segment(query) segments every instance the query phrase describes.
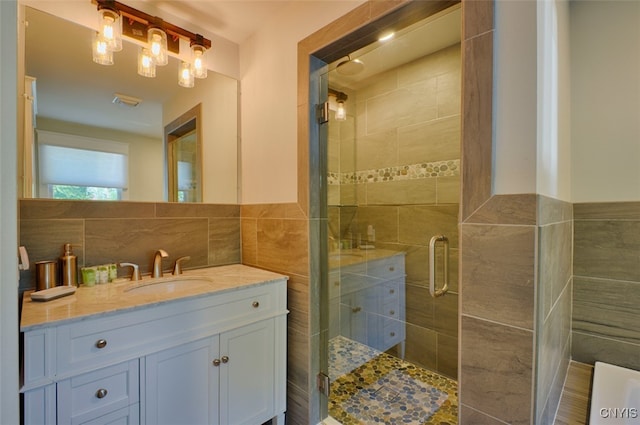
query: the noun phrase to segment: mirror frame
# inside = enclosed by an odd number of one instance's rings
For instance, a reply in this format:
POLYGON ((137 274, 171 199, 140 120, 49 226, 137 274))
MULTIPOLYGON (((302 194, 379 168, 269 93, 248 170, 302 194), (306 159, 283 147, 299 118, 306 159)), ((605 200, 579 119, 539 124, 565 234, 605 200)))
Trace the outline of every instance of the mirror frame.
POLYGON ((174 160, 175 156, 171 145, 178 140, 194 125, 196 133, 196 156, 195 161, 196 195, 196 199, 189 202, 203 202, 202 166, 203 168, 202 155, 202 144, 201 103, 198 104, 186 112, 164 127, 164 143, 167 172, 167 188, 168 192, 167 197, 168 202, 180 202, 178 198, 177 177, 177 160, 174 160))

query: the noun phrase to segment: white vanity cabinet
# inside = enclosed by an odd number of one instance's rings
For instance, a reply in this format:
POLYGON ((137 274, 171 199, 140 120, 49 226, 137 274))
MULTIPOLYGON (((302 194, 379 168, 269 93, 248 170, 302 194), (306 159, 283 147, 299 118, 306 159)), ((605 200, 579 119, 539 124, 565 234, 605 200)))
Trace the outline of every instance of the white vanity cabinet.
POLYGON ((259 425, 275 417, 278 424, 283 423, 286 401, 286 278, 253 285, 185 297, 135 308, 24 329, 23 378, 24 424, 170 424, 259 425))
POLYGON ((366 259, 365 261, 340 267, 340 331, 342 335, 381 351, 385 351, 399 343, 400 356, 404 356, 404 343, 406 336, 405 263, 404 252, 380 258, 366 259))

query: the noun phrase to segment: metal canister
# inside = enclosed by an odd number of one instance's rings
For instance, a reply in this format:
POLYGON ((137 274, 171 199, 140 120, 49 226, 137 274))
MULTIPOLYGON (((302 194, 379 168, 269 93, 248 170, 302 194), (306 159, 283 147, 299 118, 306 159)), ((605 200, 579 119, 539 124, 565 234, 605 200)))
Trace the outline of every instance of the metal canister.
POLYGON ((35 263, 36 269, 36 291, 52 288, 58 285, 58 267, 57 261, 40 261, 35 263))

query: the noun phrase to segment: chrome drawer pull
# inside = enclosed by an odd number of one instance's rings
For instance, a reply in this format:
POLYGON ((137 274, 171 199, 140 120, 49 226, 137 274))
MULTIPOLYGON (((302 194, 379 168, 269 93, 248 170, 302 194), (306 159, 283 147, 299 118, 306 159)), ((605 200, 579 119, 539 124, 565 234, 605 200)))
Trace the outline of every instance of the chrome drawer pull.
POLYGON ((390 315, 394 315, 395 314, 395 310, 390 310, 390 315))
POLYGON ((99 399, 105 398, 107 396, 108 392, 106 389, 102 388, 96 392, 96 397, 99 399))
POLYGON ((104 339, 99 339, 95 344, 98 349, 101 349, 107 346, 107 341, 104 339))
POLYGON ((357 313, 361 311, 363 309, 360 307, 354 307, 353 309, 352 307, 352 312, 355 313, 357 313))
POLYGON ((390 335, 392 337, 396 336, 395 335, 395 332, 391 332, 390 335))
POLYGON ((254 301, 252 304, 252 305, 254 308, 258 308, 260 304, 259 303, 258 301, 254 301))

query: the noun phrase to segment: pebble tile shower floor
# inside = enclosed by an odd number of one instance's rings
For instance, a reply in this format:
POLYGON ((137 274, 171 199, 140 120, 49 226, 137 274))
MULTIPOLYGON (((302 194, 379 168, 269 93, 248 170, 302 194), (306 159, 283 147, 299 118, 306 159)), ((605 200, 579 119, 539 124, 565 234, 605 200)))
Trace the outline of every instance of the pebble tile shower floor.
POLYGON ((437 425, 457 425, 457 412, 458 408, 457 385, 455 381, 414 365, 396 357, 373 349, 367 346, 343 337, 336 337, 329 342, 331 390, 329 405, 329 415, 345 425, 394 424, 437 425))

